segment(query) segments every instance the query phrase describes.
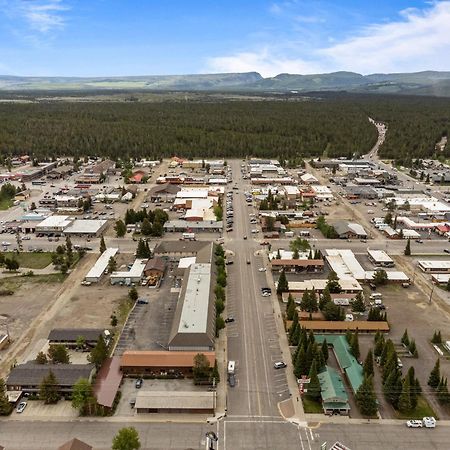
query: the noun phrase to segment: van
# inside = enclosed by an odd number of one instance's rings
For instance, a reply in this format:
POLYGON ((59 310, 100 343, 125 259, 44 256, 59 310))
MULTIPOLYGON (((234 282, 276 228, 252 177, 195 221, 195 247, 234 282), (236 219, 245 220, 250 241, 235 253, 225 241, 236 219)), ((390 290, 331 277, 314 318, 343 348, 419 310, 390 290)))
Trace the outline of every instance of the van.
POLYGON ((228 362, 227 373, 230 374, 234 374, 235 372, 235 361, 231 360, 228 362))
POLYGON ((381 300, 383 296, 381 293, 372 293, 370 296, 370 300, 377 300, 377 299, 381 300))

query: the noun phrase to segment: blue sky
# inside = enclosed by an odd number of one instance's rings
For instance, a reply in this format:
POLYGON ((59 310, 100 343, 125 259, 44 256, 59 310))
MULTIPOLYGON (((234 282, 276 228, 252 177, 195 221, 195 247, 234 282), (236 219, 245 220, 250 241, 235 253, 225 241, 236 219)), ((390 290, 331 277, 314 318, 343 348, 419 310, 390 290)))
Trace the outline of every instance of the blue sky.
POLYGON ((0 74, 47 76, 107 76, 259 71, 263 76, 273 76, 279 73, 312 73, 348 70, 363 73, 432 70, 449 70, 450 40, 450 1, 388 0, 367 1, 349 0, 146 0, 0 0, 0 74))

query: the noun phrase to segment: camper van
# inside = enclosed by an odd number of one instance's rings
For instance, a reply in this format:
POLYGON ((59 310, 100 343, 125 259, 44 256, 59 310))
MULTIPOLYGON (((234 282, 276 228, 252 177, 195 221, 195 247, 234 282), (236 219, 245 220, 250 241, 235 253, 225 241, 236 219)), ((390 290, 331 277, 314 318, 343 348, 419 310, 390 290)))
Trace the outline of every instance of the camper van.
POLYGON ((231 360, 228 363, 227 373, 230 375, 235 373, 235 361, 231 360))

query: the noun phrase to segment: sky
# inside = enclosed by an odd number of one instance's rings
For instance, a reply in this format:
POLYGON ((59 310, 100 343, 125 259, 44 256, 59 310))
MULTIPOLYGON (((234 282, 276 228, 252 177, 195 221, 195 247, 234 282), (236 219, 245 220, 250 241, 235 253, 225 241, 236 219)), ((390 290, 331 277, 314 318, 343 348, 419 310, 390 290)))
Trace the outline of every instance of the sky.
POLYGON ((236 72, 256 71, 267 78, 282 73, 311 74, 343 70, 363 73, 408 72, 426 70, 450 70, 450 1, 389 0, 165 0, 0 0, 0 74, 30 76, 117 76, 236 72))

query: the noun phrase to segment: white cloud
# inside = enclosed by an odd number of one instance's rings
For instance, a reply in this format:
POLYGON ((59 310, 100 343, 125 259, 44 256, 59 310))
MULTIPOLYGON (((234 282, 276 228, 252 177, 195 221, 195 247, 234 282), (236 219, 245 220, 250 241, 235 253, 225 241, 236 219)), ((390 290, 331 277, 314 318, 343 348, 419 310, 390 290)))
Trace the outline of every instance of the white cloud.
POLYGON ((421 10, 410 8, 401 12, 402 20, 369 26, 360 34, 340 43, 319 51, 317 55, 329 58, 332 66, 338 70, 348 69, 364 73, 414 71, 427 69, 442 70, 449 69, 448 62, 448 55, 450 55, 450 34, 447 27, 450 22, 450 1, 444 1, 433 4, 429 9, 421 10))
POLYGON ((44 34, 55 30, 64 28, 66 21, 64 14, 64 12, 70 9, 62 0, 11 0, 6 2, 4 12, 13 17, 19 17, 25 20, 30 28, 34 31, 44 34))
POLYGON ((258 72, 265 77, 270 77, 282 73, 315 73, 320 72, 320 66, 315 63, 308 62, 300 58, 287 58, 282 56, 278 56, 267 48, 257 52, 241 52, 233 55, 211 58, 208 62, 208 70, 216 72, 249 72, 254 71, 258 72))
MULTIPOLYGON (((208 68, 215 71, 230 72, 258 71, 264 76, 271 76, 281 73, 297 73, 308 74, 326 71, 349 70, 365 74, 377 72, 407 72, 425 70, 449 70, 450 40, 449 26, 450 22, 450 1, 432 2, 426 9, 409 8, 400 12, 400 18, 390 22, 368 26, 344 40, 339 41, 330 36, 326 47, 295 43, 295 39, 308 37, 307 29, 290 35, 290 41, 278 41, 277 45, 262 45, 247 51, 241 51, 227 55, 210 58, 208 62, 208 68)), ((307 17, 293 16, 291 20, 313 26, 321 18, 315 16, 307 17)), ((283 3, 273 4, 282 7, 283 3)), ((276 12, 277 8, 272 5, 272 9, 276 12)))

